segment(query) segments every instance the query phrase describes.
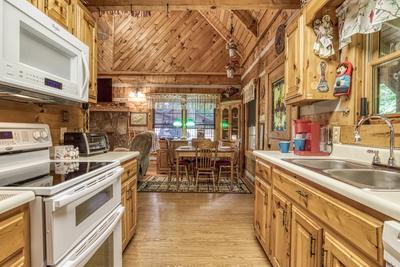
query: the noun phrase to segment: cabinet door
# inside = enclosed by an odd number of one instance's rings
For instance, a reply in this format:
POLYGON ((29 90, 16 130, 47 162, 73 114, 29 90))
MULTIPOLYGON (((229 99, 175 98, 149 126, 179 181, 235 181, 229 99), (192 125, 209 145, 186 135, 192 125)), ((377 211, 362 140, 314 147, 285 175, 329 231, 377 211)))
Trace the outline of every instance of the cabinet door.
POLYGON ((329 267, 367 267, 371 265, 361 258, 360 259, 359 253, 356 253, 349 247, 344 243, 335 238, 334 236, 326 232, 324 236, 324 253, 325 259, 324 257, 325 262, 324 266, 329 267))
POLYGON ((89 86, 89 102, 93 103, 97 103, 97 37, 96 33, 98 28, 94 19, 90 13, 85 7, 78 4, 76 9, 77 19, 77 37, 89 47, 89 67, 90 71, 89 86))
POLYGON ((236 136, 236 140, 240 138, 239 134, 240 116, 240 111, 239 107, 236 107, 236 106, 232 108, 231 113, 231 138, 232 140, 232 136, 236 136))
POLYGON ((302 95, 303 73, 303 48, 304 44, 302 42, 303 37, 302 30, 304 26, 302 16, 298 19, 293 20, 291 24, 287 26, 286 33, 286 41, 285 73, 286 99, 291 99, 302 95))
POLYGON ((228 108, 224 108, 222 112, 221 132, 221 139, 224 140, 230 140, 230 121, 229 117, 230 112, 228 108))
POLYGON ((297 207, 293 206, 292 209, 292 221, 291 244, 291 266, 296 267, 316 267, 321 265, 322 233, 322 227, 318 225, 315 221, 299 210, 297 207))
POLYGON ((288 199, 282 195, 275 191, 274 190, 272 198, 272 214, 271 233, 271 237, 272 259, 274 266, 285 267, 290 267, 290 236, 291 204, 288 199))
POLYGON ((122 247, 124 250, 129 240, 128 235, 128 230, 127 232, 128 226, 128 222, 129 212, 127 204, 128 204, 127 198, 128 190, 128 183, 126 183, 122 186, 121 191, 121 199, 122 205, 125 209, 122 219, 122 247))
POLYGON ((59 24, 68 30, 68 31, 73 32, 73 25, 72 27, 73 19, 71 1, 72 0, 44 0, 44 12, 51 18, 59 24))
POLYGON ((29 206, 26 205, 7 212, 0 215, 0 242, 1 246, 0 253, 0 266, 30 266, 30 235, 29 210, 29 206))
POLYGON ((131 239, 135 233, 137 221, 136 211, 137 207, 136 208, 137 194, 137 180, 136 178, 132 178, 129 183, 129 192, 128 197, 129 205, 127 205, 129 208, 128 227, 129 239, 131 239))
POLYGON ((268 184, 263 181, 258 177, 256 177, 255 202, 255 206, 254 227, 256 232, 263 246, 266 250, 267 254, 271 254, 270 247, 270 239, 271 211, 272 191, 272 187, 268 184))

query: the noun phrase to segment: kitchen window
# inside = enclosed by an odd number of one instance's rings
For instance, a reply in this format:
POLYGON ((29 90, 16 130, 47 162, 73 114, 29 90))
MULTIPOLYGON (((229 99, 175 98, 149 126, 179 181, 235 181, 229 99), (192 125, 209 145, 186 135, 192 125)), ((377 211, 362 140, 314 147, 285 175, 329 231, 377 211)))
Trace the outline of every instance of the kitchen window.
POLYGON ((372 69, 373 103, 373 113, 376 114, 388 114, 387 115, 400 113, 400 30, 400 19, 397 19, 384 23, 380 32, 372 35, 371 67, 372 69))

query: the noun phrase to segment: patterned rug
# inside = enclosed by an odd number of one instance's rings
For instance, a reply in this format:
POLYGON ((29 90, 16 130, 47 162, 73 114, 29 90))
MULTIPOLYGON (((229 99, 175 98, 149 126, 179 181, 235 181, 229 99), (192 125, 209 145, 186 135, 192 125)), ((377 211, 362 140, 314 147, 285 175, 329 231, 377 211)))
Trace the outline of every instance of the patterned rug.
POLYGON ((178 187, 175 179, 168 183, 168 176, 157 175, 147 179, 144 181, 138 181, 138 192, 152 192, 165 193, 169 192, 174 193, 227 193, 250 194, 251 192, 240 178, 238 183, 234 183, 232 189, 229 180, 223 179, 218 187, 217 183, 214 192, 212 181, 204 179, 198 181, 198 189, 193 182, 191 185, 186 179, 180 182, 178 187))

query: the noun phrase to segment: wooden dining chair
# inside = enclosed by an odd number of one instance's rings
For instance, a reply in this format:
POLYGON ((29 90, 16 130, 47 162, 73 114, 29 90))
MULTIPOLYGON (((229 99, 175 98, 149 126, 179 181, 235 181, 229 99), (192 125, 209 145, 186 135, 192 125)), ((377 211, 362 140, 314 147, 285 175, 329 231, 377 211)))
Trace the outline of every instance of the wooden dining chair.
POLYGON ((229 179, 231 187, 232 189, 235 177, 238 182, 240 178, 239 162, 239 158, 240 148, 235 146, 231 148, 234 150, 234 154, 233 158, 225 159, 223 159, 219 161, 217 161, 218 177, 218 188, 220 185, 220 183, 223 178, 225 179, 229 179), (233 161, 233 169, 232 171, 231 168, 231 161, 233 161), (232 177, 231 173, 233 170, 233 175, 232 177))
MULTIPOLYGON (((171 141, 167 139, 167 147, 168 153, 167 155, 169 168, 168 171, 168 182, 171 182, 173 174, 174 175, 176 176, 176 168, 177 160, 175 156, 175 149, 172 145, 171 141)), ((177 184, 179 184, 180 180, 182 181, 183 180, 178 178, 182 175, 180 174, 185 174, 188 181, 190 185, 191 184, 191 180, 189 174, 190 161, 182 160, 179 163, 179 168, 178 173, 179 173, 176 179, 177 184)))
POLYGON ((207 180, 212 179, 213 185, 213 189, 215 192, 216 178, 215 172, 216 170, 215 166, 216 160, 216 155, 218 147, 218 142, 207 141, 203 141, 196 144, 196 149, 195 172, 196 186, 198 188, 199 179, 207 178, 207 180))

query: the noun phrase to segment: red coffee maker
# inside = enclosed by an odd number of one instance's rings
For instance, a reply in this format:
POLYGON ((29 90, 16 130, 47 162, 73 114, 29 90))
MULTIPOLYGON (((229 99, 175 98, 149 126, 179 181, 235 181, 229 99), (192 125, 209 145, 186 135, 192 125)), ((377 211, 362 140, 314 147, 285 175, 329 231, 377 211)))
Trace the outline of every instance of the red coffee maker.
POLYGON ((327 156, 330 154, 327 152, 321 152, 320 148, 321 134, 321 127, 318 122, 314 122, 310 120, 295 120, 295 138, 301 137, 305 139, 304 151, 294 150, 294 154, 304 156, 327 156))

